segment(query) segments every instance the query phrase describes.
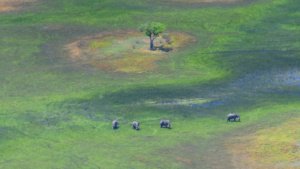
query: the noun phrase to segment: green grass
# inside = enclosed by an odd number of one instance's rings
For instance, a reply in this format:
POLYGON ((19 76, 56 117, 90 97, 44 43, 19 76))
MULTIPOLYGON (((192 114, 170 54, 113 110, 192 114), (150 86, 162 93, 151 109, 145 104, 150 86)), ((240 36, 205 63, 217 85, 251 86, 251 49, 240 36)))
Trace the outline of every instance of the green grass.
MULTIPOLYGON (((232 168, 225 162, 230 160, 230 156, 223 152, 222 141, 228 139, 228 134, 244 129, 246 134, 254 132, 259 128, 267 128, 289 120, 289 117, 299 117, 299 88, 297 76, 289 79, 293 81, 292 85, 285 83, 286 79, 280 79, 280 85, 273 85, 273 74, 294 71, 299 72, 299 42, 300 28, 297 24, 299 16, 298 10, 300 3, 295 0, 265 0, 236 5, 224 5, 194 6, 171 3, 164 4, 157 0, 152 1, 128 0, 113 1, 109 0, 54 0, 42 1, 29 11, 0 14, 0 118, 0 168, 37 168, 41 169, 64 168, 103 168, 107 169, 120 168, 232 168), (149 21, 157 21, 167 24, 169 30, 188 32, 198 38, 196 43, 177 53, 170 59, 159 62, 157 71, 140 74, 108 73, 72 63, 67 58, 63 46, 79 37, 93 35, 103 31, 137 29, 137 25, 149 21), (242 123, 226 123, 226 114, 233 111, 241 113, 242 123), (158 123, 161 118, 172 119, 174 129, 168 130, 160 129, 158 123), (117 117, 121 123, 121 129, 112 132, 110 121, 117 117), (128 124, 133 120, 141 121, 141 131, 133 131, 128 124), (180 102, 174 105, 163 105, 163 102, 174 101, 180 102), (222 159, 219 164, 214 163, 216 159, 222 159), (187 158, 186 162, 177 159, 187 158)), ((105 44, 90 44, 97 47, 105 44)))

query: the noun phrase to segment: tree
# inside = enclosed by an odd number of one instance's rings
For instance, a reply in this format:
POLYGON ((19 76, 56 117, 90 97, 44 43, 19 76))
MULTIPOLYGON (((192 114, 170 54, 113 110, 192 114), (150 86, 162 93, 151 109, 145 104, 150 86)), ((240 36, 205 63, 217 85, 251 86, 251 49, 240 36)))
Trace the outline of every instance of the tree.
POLYGON ((140 31, 146 33, 144 34, 150 38, 150 50, 155 50, 154 45, 154 40, 158 37, 159 37, 160 34, 165 31, 166 27, 164 24, 157 22, 151 22, 143 24, 139 27, 140 31))

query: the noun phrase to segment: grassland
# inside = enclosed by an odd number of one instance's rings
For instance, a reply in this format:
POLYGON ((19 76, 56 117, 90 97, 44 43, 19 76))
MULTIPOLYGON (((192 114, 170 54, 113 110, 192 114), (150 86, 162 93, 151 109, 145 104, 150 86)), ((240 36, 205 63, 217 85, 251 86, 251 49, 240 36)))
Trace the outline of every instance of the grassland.
MULTIPOLYGON (((84 168, 88 169, 99 168, 109 169, 120 168, 130 169, 141 168, 175 168, 219 169, 238 168, 234 161, 239 161, 242 165, 247 160, 239 160, 229 149, 241 144, 244 140, 233 141, 231 139, 250 136, 252 140, 259 139, 259 143, 251 142, 249 152, 257 151, 261 152, 254 159, 268 155, 268 167, 276 167, 278 158, 283 167, 288 166, 298 167, 294 156, 276 149, 264 150, 265 142, 269 142, 267 136, 280 141, 282 137, 299 142, 299 123, 294 119, 299 118, 299 84, 300 80, 299 43, 300 28, 298 24, 300 3, 295 0, 262 0, 233 3, 183 3, 171 1, 111 0, 50 0, 40 0, 33 5, 25 6, 20 10, 0 13, 0 88, 0 168, 9 169, 21 169, 36 168, 41 169, 84 168), (116 30, 135 30, 141 24, 148 21, 157 21, 167 24, 170 31, 185 32, 195 37, 198 41, 173 54, 170 58, 158 62, 155 70, 141 73, 111 72, 100 70, 88 65, 70 61, 65 45, 75 41, 79 38, 116 30), (232 111, 240 113, 242 119, 242 123, 226 123, 225 116, 232 111), (158 123, 161 118, 167 118, 173 121, 173 130, 160 130, 158 123), (138 132, 132 130, 129 124, 133 120, 140 120, 142 129, 138 132), (111 119, 119 118, 121 125, 120 130, 111 131, 111 119), (273 134, 268 132, 279 126, 280 134, 273 134), (285 134, 284 129, 294 131, 294 135, 285 134)), ((99 49, 99 43, 93 46, 99 49)), ((265 162, 257 161, 257 165, 265 162)))

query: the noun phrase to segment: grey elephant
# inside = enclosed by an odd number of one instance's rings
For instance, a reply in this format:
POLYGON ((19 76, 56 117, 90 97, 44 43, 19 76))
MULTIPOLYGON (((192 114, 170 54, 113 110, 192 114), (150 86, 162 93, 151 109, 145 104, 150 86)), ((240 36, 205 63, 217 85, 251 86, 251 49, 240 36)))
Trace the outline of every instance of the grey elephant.
POLYGON ((119 124, 118 120, 113 120, 112 123, 112 129, 118 129, 119 128, 119 124))
POLYGON ((170 120, 161 120, 160 123, 160 127, 163 128, 169 128, 170 129, 171 128, 171 124, 170 120))
POLYGON ((140 123, 136 121, 133 121, 131 124, 133 129, 138 130, 140 130, 140 123))
POLYGON ((231 113, 227 115, 227 122, 235 121, 236 123, 236 121, 240 121, 240 116, 234 113, 231 113))

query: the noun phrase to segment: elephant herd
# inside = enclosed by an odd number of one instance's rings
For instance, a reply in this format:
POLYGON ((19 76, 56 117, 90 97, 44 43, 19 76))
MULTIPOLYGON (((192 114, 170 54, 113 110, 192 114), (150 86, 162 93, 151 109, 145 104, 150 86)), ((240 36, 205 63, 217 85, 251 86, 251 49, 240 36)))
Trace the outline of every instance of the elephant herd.
MULTIPOLYGON (((238 122, 236 121, 240 122, 240 116, 234 113, 229 113, 227 116, 227 122, 238 122)), ((166 128, 171 129, 171 124, 170 120, 160 120, 160 128, 166 128)), ((132 129, 136 130, 140 130, 140 123, 138 121, 134 121, 131 123, 132 129)), ((120 125, 118 121, 119 120, 113 120, 112 123, 112 129, 118 129, 120 125)))
MULTIPOLYGON (((171 124, 170 120, 161 120, 160 123, 160 127, 162 128, 166 128, 171 129, 171 124)), ((137 121, 133 121, 131 124, 132 128, 135 130, 140 130, 140 123, 137 121)), ((119 124, 118 120, 113 120, 112 123, 112 129, 118 129, 120 125, 119 124)))

